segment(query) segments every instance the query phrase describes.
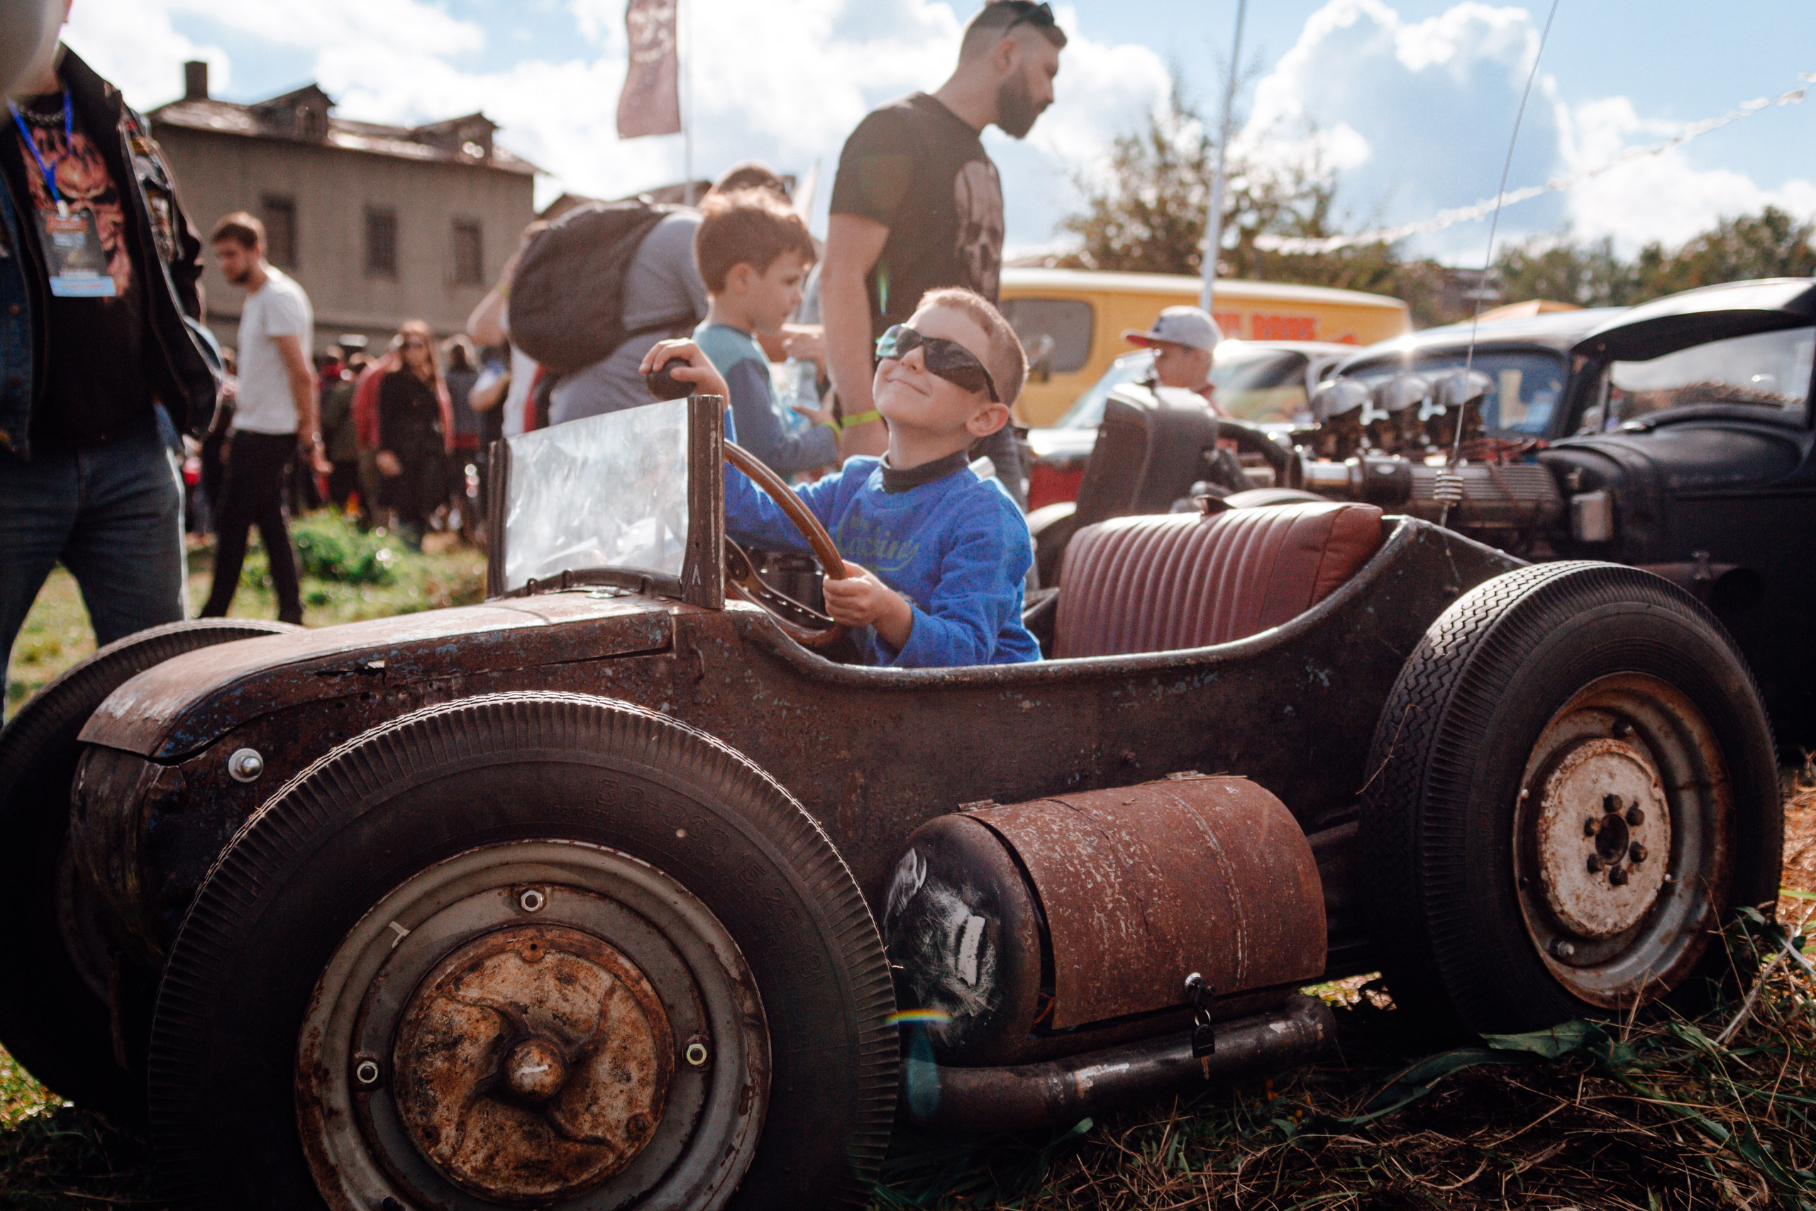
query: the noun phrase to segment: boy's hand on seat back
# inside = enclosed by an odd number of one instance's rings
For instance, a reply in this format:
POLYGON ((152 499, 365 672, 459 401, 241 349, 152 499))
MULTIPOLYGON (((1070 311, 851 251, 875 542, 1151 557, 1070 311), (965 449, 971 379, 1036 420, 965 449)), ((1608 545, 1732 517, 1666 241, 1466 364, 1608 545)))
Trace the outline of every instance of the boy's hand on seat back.
POLYGON ((844 579, 825 578, 823 589, 828 614, 837 622, 849 627, 872 625, 882 639, 898 650, 905 646, 913 628, 913 610, 906 598, 892 590, 867 569, 846 560, 844 579))

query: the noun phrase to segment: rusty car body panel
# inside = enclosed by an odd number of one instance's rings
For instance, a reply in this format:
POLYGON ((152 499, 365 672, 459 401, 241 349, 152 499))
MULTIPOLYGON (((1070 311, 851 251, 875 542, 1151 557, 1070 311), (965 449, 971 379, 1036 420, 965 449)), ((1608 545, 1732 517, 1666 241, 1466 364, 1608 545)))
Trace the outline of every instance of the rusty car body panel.
POLYGON ((1411 519, 1395 519, 1375 559, 1325 601, 1285 625, 1230 644, 1184 651, 941 670, 861 668, 838 664, 800 648, 758 607, 732 602, 719 611, 603 587, 242 642, 173 659, 125 683, 82 734, 90 749, 73 796, 72 849, 128 949, 145 962, 159 963, 202 877, 242 824, 279 786, 338 744, 409 711, 478 694, 525 690, 584 692, 639 703, 722 739, 774 775, 826 829, 875 906, 905 837, 926 820, 981 798, 1006 803, 1147 781, 1180 771, 1239 772, 1280 798, 1309 834, 1347 821, 1362 783, 1369 738, 1393 680, 1429 625, 1456 597, 1519 561, 1455 534, 1411 519), (227 757, 244 747, 260 753, 265 773, 251 784, 230 777, 227 757))

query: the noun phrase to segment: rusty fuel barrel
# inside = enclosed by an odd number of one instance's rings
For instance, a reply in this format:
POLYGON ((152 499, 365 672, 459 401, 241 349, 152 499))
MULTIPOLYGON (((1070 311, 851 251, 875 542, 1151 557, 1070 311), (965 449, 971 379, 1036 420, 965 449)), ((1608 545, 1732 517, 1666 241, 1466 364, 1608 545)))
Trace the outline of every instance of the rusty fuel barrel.
POLYGON ((938 1061, 959 1067, 1027 1063, 1177 1030, 1188 1023, 1186 980, 1195 971, 1213 988, 1212 1019, 1250 1015, 1277 1005, 1325 968, 1326 932, 1320 877, 1307 839, 1283 803, 1246 778, 1178 775, 1160 782, 1059 796, 1011 806, 983 804, 931 820, 913 833, 891 879, 882 923, 900 1005, 910 1020, 925 1021, 938 1061))

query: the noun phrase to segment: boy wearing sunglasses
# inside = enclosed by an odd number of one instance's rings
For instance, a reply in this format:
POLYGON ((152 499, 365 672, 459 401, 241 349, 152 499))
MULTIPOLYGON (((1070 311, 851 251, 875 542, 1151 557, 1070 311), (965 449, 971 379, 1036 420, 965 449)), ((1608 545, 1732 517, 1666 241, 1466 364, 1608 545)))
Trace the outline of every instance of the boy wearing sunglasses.
MULTIPOLYGON (((824 581, 827 614, 852 630, 865 662, 896 667, 944 667, 1038 660, 1038 643, 1021 622, 1023 585, 1034 555, 1025 519, 1001 485, 970 470, 966 451, 974 441, 1001 430, 1026 376, 1026 357, 1010 325, 993 306, 972 291, 952 288, 928 292, 906 324, 891 326, 878 341, 873 396, 890 434, 883 457, 851 457, 840 472, 796 489, 846 557, 846 579, 824 581)), ((726 529, 735 538, 771 549, 807 551, 803 538, 781 510, 735 469, 726 468, 726 529)), ((704 394, 726 394, 725 381, 693 341, 667 341, 653 348, 641 367, 647 374, 676 359, 688 363, 671 373, 704 394)))

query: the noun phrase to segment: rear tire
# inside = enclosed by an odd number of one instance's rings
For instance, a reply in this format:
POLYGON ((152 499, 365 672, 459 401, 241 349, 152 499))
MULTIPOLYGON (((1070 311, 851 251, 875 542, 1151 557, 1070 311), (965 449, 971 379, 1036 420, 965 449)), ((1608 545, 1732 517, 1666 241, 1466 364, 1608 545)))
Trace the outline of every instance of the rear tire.
POLYGON ((0 734, 0 919, 9 923, 0 936, 0 1044, 42 1084, 79 1105, 130 1121, 144 1118, 143 1087, 130 1061, 141 1057, 143 1039, 124 1022, 117 1038, 108 999, 110 982, 116 999, 127 999, 66 850, 70 789, 82 749, 77 737, 90 716, 114 690, 135 675, 177 655, 226 642, 296 630, 285 623, 208 618, 154 627, 114 642, 63 673, 21 708, 0 734))
POLYGON ((1694 1013, 1734 971, 1718 933, 1739 906, 1771 907, 1781 869, 1782 816, 1772 734, 1751 675, 1733 642, 1706 609, 1674 585, 1637 569, 1581 562, 1537 565, 1496 577, 1461 597, 1433 624, 1397 679, 1375 731, 1360 829, 1374 942, 1396 1002, 1443 1031, 1486 1033, 1527 1031, 1666 999, 1694 1013))
MULTIPOLYGON (((344 744, 274 795, 216 862, 177 936, 159 993, 150 1060, 152 1132, 173 1203, 183 1208, 445 1206, 622 1205, 627 1198, 673 1208, 863 1206, 891 1134, 897 1078, 893 988, 869 908, 828 837, 782 788, 722 743, 650 711, 611 700, 559 694, 504 694, 422 710, 344 744), (525 1140, 546 1127, 514 1128, 517 1144, 467 1156, 448 1149, 447 1107, 485 1104, 488 1125, 545 1115, 568 1146, 612 1134, 602 1127, 575 1134, 564 1115, 572 1092, 500 1095, 481 1056, 456 1097, 422 1023, 489 1004, 455 988, 483 969, 547 972, 558 958, 573 971, 614 971, 638 1002, 639 1072, 584 1108, 631 1096, 644 1108, 613 1121, 642 1141, 620 1167, 589 1152, 561 1177, 525 1140), (710 1046, 712 1074, 746 1065, 729 1098, 684 1088, 690 1037, 710 1046), (727 997, 751 999, 740 1015, 713 1017, 727 997)), ((510 1056, 539 1037, 539 991, 449 1037, 498 1036, 510 1056)), ((594 1044, 550 1037, 577 1079, 594 1080, 594 1044)))

